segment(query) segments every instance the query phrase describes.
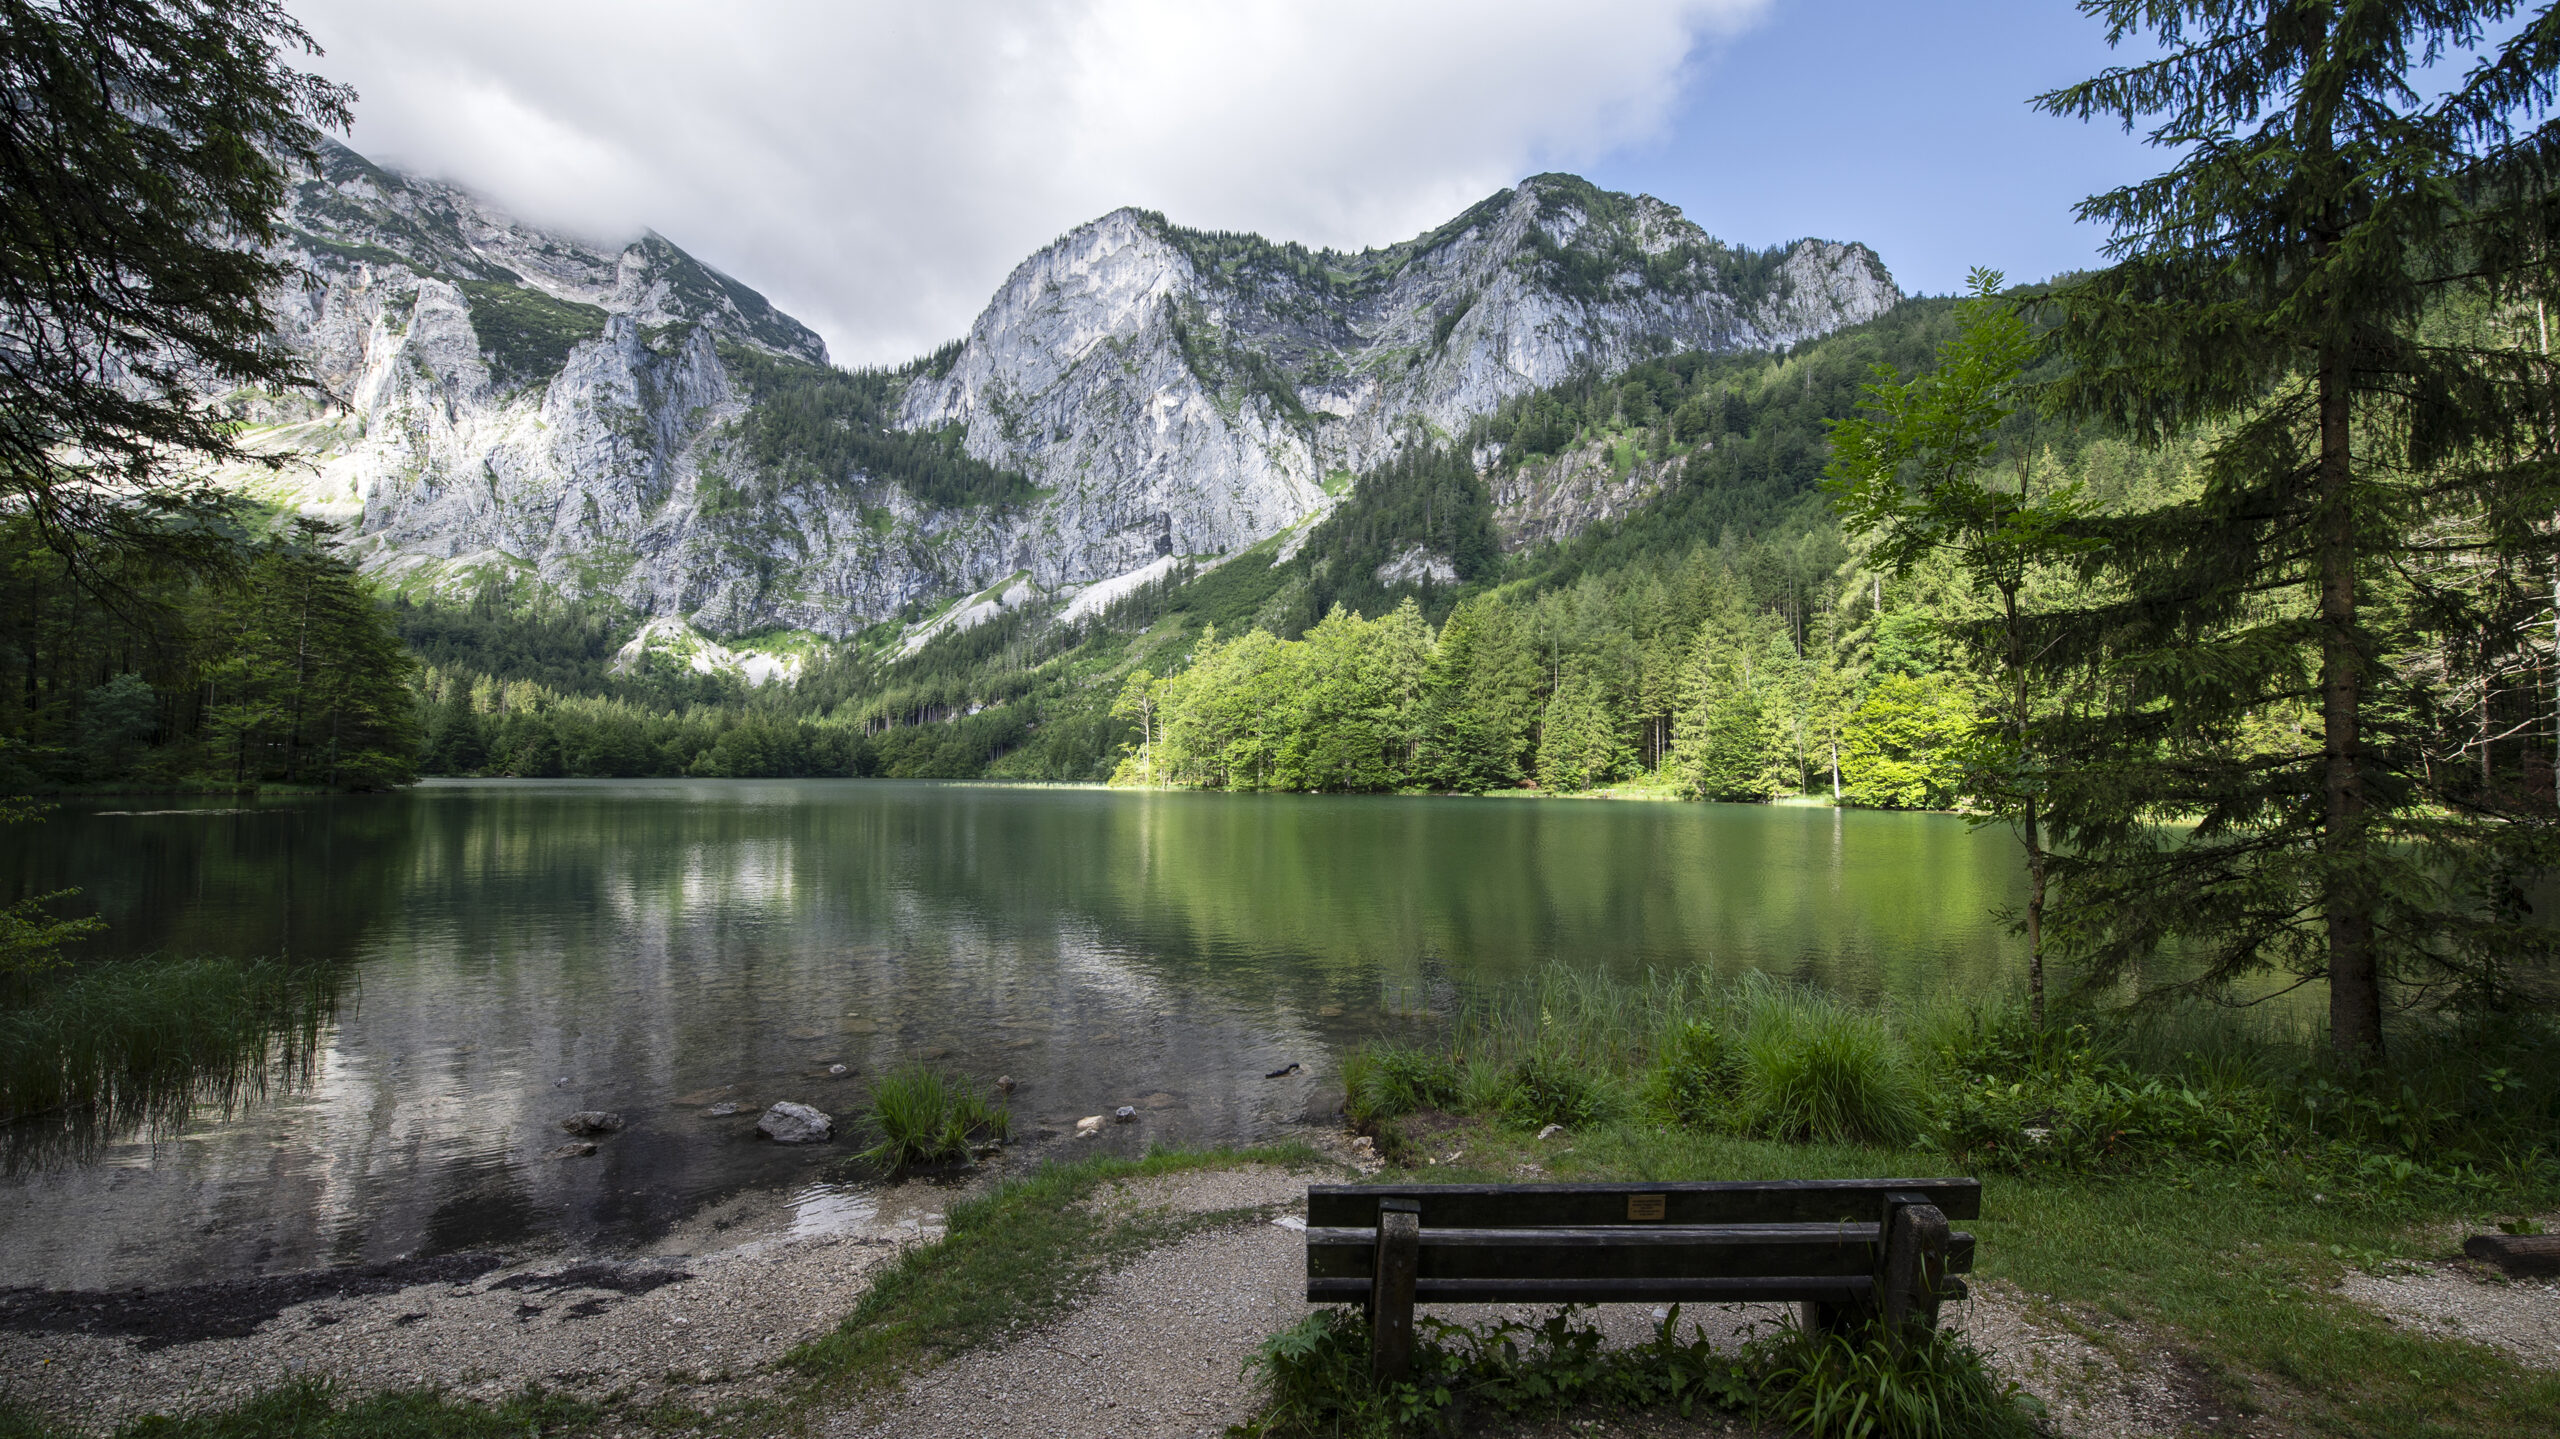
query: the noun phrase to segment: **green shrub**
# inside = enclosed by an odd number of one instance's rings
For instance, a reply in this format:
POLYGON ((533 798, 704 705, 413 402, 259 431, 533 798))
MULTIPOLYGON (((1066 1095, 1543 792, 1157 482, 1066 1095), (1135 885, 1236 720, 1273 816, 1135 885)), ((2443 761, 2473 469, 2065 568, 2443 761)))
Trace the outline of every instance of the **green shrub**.
POLYGON ((871 1124, 881 1139, 860 1157, 889 1168, 968 1159, 974 1142, 1004 1136, 1009 1130, 1009 1114, 993 1105, 975 1087, 920 1064, 903 1066, 882 1076, 872 1090, 871 1124))
POLYGON ((1879 1144, 1905 1143, 1920 1131, 1919 1087, 1882 1018, 1852 1011, 1836 1000, 1807 991, 1761 988, 1752 992, 1742 1048, 1744 1099, 1753 1127, 1779 1138, 1879 1144))
POLYGON ((1740 1068, 1723 1031, 1711 1022, 1693 1021, 1665 1034, 1644 1082, 1647 1107, 1663 1119, 1683 1125, 1705 1125, 1727 1118, 1734 1112, 1740 1068))
POLYGON ((1370 1124, 1426 1109, 1460 1104, 1466 1084, 1456 1062, 1438 1052, 1402 1046, 1373 1046, 1357 1050, 1345 1063, 1346 1113, 1355 1123, 1370 1124))
POLYGON ((1537 1128, 1552 1124, 1578 1129, 1609 1117, 1615 1108, 1606 1079, 1563 1055, 1540 1050, 1523 1057, 1509 1071, 1500 1106, 1505 1118, 1524 1127, 1537 1128))

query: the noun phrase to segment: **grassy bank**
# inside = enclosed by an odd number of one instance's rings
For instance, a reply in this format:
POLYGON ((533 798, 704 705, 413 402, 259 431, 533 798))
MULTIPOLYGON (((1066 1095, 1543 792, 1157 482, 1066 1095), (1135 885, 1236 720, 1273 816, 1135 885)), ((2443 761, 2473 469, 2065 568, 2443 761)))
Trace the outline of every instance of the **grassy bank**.
POLYGON ((2397 1436, 2545 1434, 2560 1411, 2560 1375, 2523 1368, 2499 1350, 2412 1334, 2334 1292, 2347 1273, 2451 1257, 2462 1230, 2560 1205, 2553 1118, 2560 1091, 2560 1048, 2541 1019, 2404 1031, 2387 1067, 2342 1072, 2315 1048, 2224 1010, 2073 1017, 2038 1033, 2004 1005, 1880 1013, 1771 983, 1719 988, 1688 979, 1633 986, 1559 974, 1508 1001, 1465 1016, 1440 1045, 1369 1050, 1347 1065, 1348 1109, 1410 1178, 1506 1183, 1534 1177, 1748 1180, 1960 1172, 1985 1178, 1978 1275, 2017 1288, 2049 1321, 2164 1377, 2196 1405, 2287 1433, 2397 1436))

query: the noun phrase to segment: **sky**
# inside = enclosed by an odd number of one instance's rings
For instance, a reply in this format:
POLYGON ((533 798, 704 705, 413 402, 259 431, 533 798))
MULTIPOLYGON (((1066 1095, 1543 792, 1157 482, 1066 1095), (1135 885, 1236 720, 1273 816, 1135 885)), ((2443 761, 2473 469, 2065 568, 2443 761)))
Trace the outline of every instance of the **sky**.
POLYGON ((654 229, 816 328, 840 364, 896 363, 961 334, 1016 264, 1061 233, 1124 204, 1156 209, 1182 224, 1348 249, 1409 238, 1529 174, 1563 169, 1671 201, 1718 239, 1760 246, 1811 235, 1869 243, 1909 293, 1953 291, 1976 264, 2030 280, 2093 261, 2105 237, 2072 217, 2079 197, 2156 171, 2164 158, 2116 131, 2037 114, 2027 98, 2108 65, 2102 33, 2065 0, 1220 0, 882 3, 826 0, 297 0, 293 8, 328 53, 311 66, 361 92, 350 144, 379 161, 460 183, 526 220, 608 243, 654 229))

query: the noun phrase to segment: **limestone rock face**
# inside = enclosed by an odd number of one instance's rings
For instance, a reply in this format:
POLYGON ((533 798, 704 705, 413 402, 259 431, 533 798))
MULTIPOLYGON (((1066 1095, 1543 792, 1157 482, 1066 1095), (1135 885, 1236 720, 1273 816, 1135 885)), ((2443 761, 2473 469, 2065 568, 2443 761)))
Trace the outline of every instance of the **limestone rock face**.
MULTIPOLYGON (((1008 506, 939 504, 846 460, 782 460, 751 440, 757 366, 825 366, 821 340, 747 288, 650 233, 616 249, 529 227, 451 186, 391 172, 333 144, 290 202, 285 243, 313 281, 276 297, 286 337, 306 351, 326 399, 230 396, 258 444, 314 463, 239 480, 269 498, 346 521, 365 565, 403 585, 458 590, 492 574, 621 601, 639 614, 712 640, 779 626, 839 637, 907 610, 965 598, 935 622, 947 629, 1187 556, 1225 555, 1294 526, 1333 502, 1326 479, 1379 462, 1416 435, 1452 435, 1506 399, 1591 366, 1605 371, 1658 352, 1785 345, 1882 313, 1900 294, 1864 246, 1809 240, 1763 253, 1725 248, 1660 201, 1605 193, 1569 176, 1534 177, 1413 242, 1350 254, 1184 230, 1151 213, 1122 209, 1078 229, 1021 264, 957 346, 888 379, 887 417, 904 428, 956 434, 969 456, 1028 478, 1033 498, 1008 506)), ((1535 528, 1569 534, 1593 505, 1547 504, 1535 528)))
POLYGON ((1609 194, 1571 176, 1541 176, 1491 198, 1429 235, 1388 249, 1345 254, 1184 230, 1151 213, 1123 209, 1070 233, 1020 266, 978 320, 946 373, 918 380, 905 395, 908 425, 965 427, 970 454, 1026 473, 1051 494, 1021 556, 1040 584, 1078 583, 1126 573, 1158 556, 1226 554, 1280 531, 1324 504, 1323 476, 1372 466, 1417 434, 1453 435, 1506 400, 1589 367, 1606 372, 1659 352, 1764 348, 1795 343, 1880 314, 1902 298, 1881 264, 1864 246, 1812 240, 1758 254, 1725 248, 1657 199, 1609 194))

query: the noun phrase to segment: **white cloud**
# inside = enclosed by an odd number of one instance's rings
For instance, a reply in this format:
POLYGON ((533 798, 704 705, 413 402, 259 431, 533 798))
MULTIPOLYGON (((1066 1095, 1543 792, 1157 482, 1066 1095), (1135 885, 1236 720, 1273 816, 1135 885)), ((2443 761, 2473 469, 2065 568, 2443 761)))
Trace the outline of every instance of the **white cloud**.
POLYGON ((1587 165, 1615 147, 1659 136, 1695 59, 1762 17, 1770 0, 1486 0, 1397 4, 1302 0, 1064 0, 1048 4, 849 4, 810 0, 302 0, 296 9, 331 54, 319 67, 362 91, 352 144, 378 160, 458 181, 528 219, 611 239, 653 227, 820 329, 841 363, 898 361, 960 333, 1014 263, 1061 232, 1124 203, 1158 209, 1182 223, 1343 247, 1385 243, 1417 233, 1530 171, 1587 165))

